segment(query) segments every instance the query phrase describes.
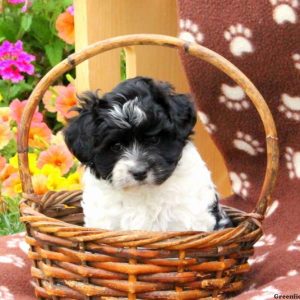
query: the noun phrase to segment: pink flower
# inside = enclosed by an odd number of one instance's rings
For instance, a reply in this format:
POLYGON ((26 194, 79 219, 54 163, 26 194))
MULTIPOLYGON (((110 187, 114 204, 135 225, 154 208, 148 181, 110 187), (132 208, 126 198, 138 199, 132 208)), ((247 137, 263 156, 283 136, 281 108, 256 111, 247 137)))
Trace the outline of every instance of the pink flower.
POLYGON ((66 174, 70 169, 72 166, 74 162, 73 157, 69 150, 68 149, 65 144, 62 144, 58 145, 51 145, 48 149, 48 150, 41 152, 38 160, 37 167, 42 168, 45 164, 49 164, 59 168, 60 169, 62 174, 66 174))
POLYGON ((65 90, 61 90, 60 93, 57 98, 56 104, 56 108, 59 113, 65 118, 71 118, 77 115, 77 111, 70 111, 70 109, 77 106, 78 102, 78 100, 76 96, 75 87, 71 84, 68 85, 68 86, 63 89, 65 90))
POLYGON ((13 136, 9 125, 8 124, 1 121, 0 124, 0 150, 4 148, 10 141, 10 140, 13 136))
POLYGON ((52 133, 46 123, 42 122, 36 123, 37 122, 32 122, 29 133, 29 146, 32 147, 42 149, 46 149, 49 144, 51 139, 51 135, 52 133))
POLYGON ((11 4, 16 5, 22 3, 26 2, 24 1, 26 0, 8 0, 8 3, 11 4))
POLYGON ((26 12, 29 5, 32 5, 32 1, 28 0, 8 0, 8 3, 13 5, 17 5, 23 3, 24 3, 24 5, 21 10, 22 12, 26 12))
POLYGON ((44 95, 43 100, 45 107, 49 112, 57 112, 56 105, 57 98, 65 89, 65 87, 60 85, 56 85, 58 86, 53 86, 49 89, 48 89, 44 95))
POLYGON ((8 41, 4 41, 0 47, 0 76, 5 80, 11 80, 14 84, 24 79, 24 73, 30 75, 34 75, 34 66, 30 63, 35 60, 35 56, 29 54, 23 50, 23 45, 22 41, 18 40, 15 44, 11 43, 8 41))
POLYGON ((4 157, 0 155, 0 170, 3 170, 6 164, 6 161, 5 157, 4 157))
MULTIPOLYGON (((21 101, 18 99, 16 99, 11 102, 9 107, 11 111, 11 115, 12 119, 16 121, 18 124, 20 123, 24 108, 28 100, 25 100, 21 101)), ((38 123, 42 121, 43 117, 41 113, 36 109, 36 110, 33 116, 32 122, 38 123)))
POLYGON ((68 12, 73 16, 74 16, 74 6, 73 5, 69 6, 66 10, 68 12))
POLYGON ((4 196, 13 197, 17 196, 18 194, 22 192, 22 189, 20 177, 18 173, 18 172, 11 174, 7 179, 2 182, 2 191, 4 196))

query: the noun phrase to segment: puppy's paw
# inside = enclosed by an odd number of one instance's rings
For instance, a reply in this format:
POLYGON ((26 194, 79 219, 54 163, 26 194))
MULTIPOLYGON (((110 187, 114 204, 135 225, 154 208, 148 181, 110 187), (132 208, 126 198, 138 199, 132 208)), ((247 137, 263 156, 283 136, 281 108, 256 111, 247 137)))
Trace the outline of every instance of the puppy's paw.
POLYGON ((228 216, 224 209, 219 205, 219 198, 217 194, 215 195, 216 199, 214 203, 211 208, 211 212, 214 216, 216 220, 216 224, 215 225, 214 230, 221 230, 227 228, 233 227, 233 224, 231 220, 228 216))

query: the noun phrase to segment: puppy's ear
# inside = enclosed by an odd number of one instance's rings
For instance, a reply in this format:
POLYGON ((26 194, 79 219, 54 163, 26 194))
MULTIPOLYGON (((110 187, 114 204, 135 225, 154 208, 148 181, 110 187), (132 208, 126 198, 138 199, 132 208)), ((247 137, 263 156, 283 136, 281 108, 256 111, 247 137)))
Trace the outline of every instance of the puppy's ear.
POLYGON ((175 90, 173 86, 168 82, 164 81, 154 81, 156 85, 159 89, 161 91, 165 94, 169 96, 169 95, 173 95, 175 94, 175 90))
POLYGON ((94 115, 94 111, 93 98, 97 95, 90 93, 86 93, 81 99, 81 107, 75 109, 79 112, 79 115, 71 119, 66 127, 63 132, 65 141, 69 149, 73 154, 80 162, 84 164, 88 164, 92 159, 94 144, 94 138, 93 133, 95 128, 94 115))
POLYGON ((185 139, 189 137, 193 132, 193 128, 196 122, 196 111, 194 103, 190 96, 185 94, 172 94, 170 103, 171 107, 171 118, 175 124, 176 129, 179 134, 181 138, 185 139))

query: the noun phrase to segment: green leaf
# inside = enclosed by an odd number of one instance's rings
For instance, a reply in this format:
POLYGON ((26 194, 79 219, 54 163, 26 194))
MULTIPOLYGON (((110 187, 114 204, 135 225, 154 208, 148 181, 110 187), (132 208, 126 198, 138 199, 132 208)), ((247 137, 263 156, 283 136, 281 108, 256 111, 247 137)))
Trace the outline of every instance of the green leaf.
POLYGON ((21 30, 22 28, 23 32, 27 32, 30 28, 32 23, 32 15, 26 14, 24 14, 21 19, 21 30))
POLYGON ((75 80, 75 78, 69 73, 67 73, 66 76, 67 81, 70 83, 74 84, 75 80))
POLYGON ((17 150, 17 145, 15 140, 13 139, 11 139, 7 145, 2 149, 0 150, 0 154, 6 158, 7 159, 8 159, 14 156, 17 150))
POLYGON ((17 36, 19 31, 19 22, 18 22, 14 19, 11 17, 7 17, 4 19, 0 19, 0 34, 1 38, 2 36, 6 39, 12 42, 14 42, 17 40, 17 36))
POLYGON ((37 15, 33 16, 31 27, 31 32, 34 37, 42 44, 44 44, 44 45, 49 43, 49 40, 51 40, 53 36, 49 27, 50 26, 49 22, 46 18, 39 16, 35 16, 37 15))
POLYGON ((0 80, 0 92, 3 98, 3 99, 0 104, 0 107, 7 106, 9 102, 8 100, 9 88, 10 85, 8 81, 6 80, 0 80))
POLYGON ((56 40, 54 43, 46 45, 45 48, 46 54, 51 66, 54 66, 62 60, 63 53, 64 43, 59 40, 56 40))
POLYGON ((30 91, 33 89, 32 85, 28 84, 24 81, 21 81, 21 82, 12 86, 10 91, 10 95, 9 95, 11 99, 13 99, 19 96, 21 98, 22 93, 30 91))
POLYGON ((66 7, 70 6, 73 2, 73 0, 62 0, 62 4, 65 8, 66 7))

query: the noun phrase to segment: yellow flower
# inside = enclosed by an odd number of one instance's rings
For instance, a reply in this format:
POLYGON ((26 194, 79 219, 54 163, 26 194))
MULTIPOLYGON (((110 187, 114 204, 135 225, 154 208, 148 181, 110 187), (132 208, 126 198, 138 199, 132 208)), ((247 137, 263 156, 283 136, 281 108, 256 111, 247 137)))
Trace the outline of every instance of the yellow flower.
MULTIPOLYGON (((28 154, 29 160, 29 168, 31 173, 36 173, 38 171, 37 166, 37 154, 35 153, 30 153, 28 154)), ((9 164, 13 167, 17 169, 18 169, 18 157, 16 153, 12 158, 9 159, 9 164)))
POLYGON ((47 187, 50 190, 57 191, 62 190, 66 190, 67 188, 67 179, 61 176, 59 176, 56 174, 51 174, 48 176, 47 187))
POLYGON ((70 190, 80 190, 82 188, 81 177, 79 173, 77 172, 74 173, 68 176, 67 181, 67 189, 70 190))
POLYGON ((41 174, 47 177, 52 174, 53 175, 57 176, 61 176, 61 172, 59 168, 60 167, 55 166, 51 164, 45 164, 41 169, 37 169, 36 174, 41 174))

